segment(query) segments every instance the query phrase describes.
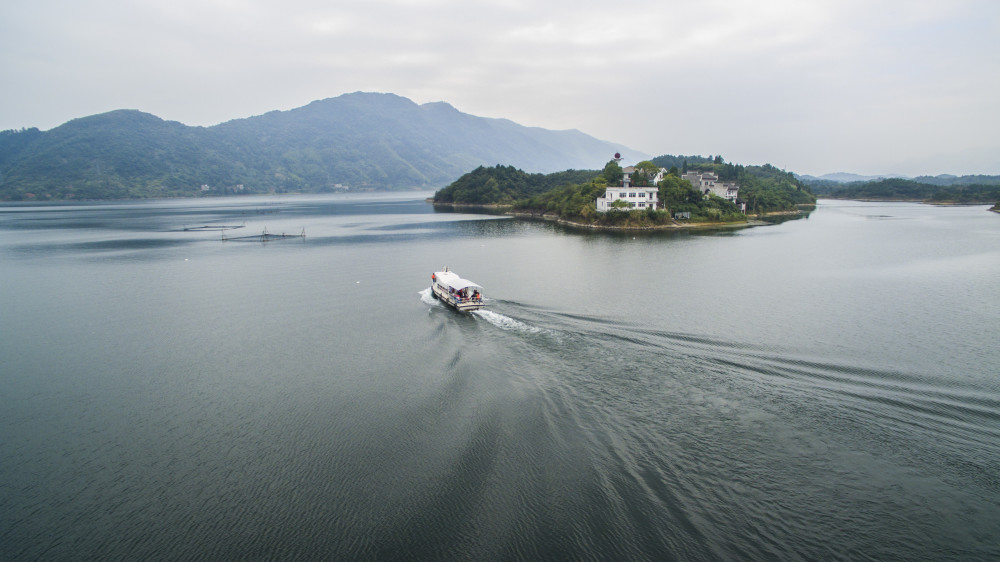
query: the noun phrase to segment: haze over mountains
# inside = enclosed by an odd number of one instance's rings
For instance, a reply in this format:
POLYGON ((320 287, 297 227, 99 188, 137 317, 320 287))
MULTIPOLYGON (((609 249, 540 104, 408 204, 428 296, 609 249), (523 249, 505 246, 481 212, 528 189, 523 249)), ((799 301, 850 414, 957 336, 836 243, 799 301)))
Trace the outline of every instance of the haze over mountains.
POLYGON ((877 175, 864 175, 842 172, 824 174, 820 176, 802 175, 795 175, 800 179, 810 184, 829 182, 841 184, 878 181, 884 179, 897 178, 910 179, 921 183, 944 186, 955 185, 987 184, 991 185, 1000 183, 1000 176, 990 175, 968 175, 958 176, 951 174, 941 174, 934 176, 919 176, 915 177, 895 174, 877 175))
POLYGON ((443 102, 419 105, 398 95, 357 92, 314 102, 300 108, 236 120, 209 127, 192 127, 133 110, 122 110, 76 119, 48 131, 33 129, 0 132, 0 198, 8 200, 150 197, 196 195, 204 190, 226 192, 325 191, 340 189, 409 189, 442 187, 479 165, 509 164, 530 172, 551 172, 569 169, 601 169, 616 151, 632 162, 651 156, 572 130, 557 131, 522 126, 508 120, 485 118, 466 114, 443 102))
MULTIPOLYGON (((532 173, 601 169, 617 151, 630 163, 648 159, 652 156, 572 130, 557 131, 523 126, 505 119, 484 118, 463 113, 443 101, 420 105, 394 94, 356 92, 318 101, 290 111, 276 111, 206 127, 193 127, 134 110, 121 110, 75 119, 50 130, 27 129, 0 132, 0 200, 106 199, 208 195, 230 193, 323 192, 344 189, 363 190, 440 189, 479 166, 507 165, 532 173)), ((914 178, 918 182, 934 185, 998 185, 1000 176, 942 176, 914 178)), ((888 177, 835 173, 818 177, 798 176, 809 185, 827 187, 888 177)))

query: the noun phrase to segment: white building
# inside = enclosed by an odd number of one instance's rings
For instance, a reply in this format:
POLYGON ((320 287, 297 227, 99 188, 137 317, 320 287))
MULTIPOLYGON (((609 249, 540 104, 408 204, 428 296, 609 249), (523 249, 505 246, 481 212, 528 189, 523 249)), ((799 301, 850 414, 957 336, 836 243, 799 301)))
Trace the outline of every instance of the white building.
POLYGON ((658 185, 660 181, 662 181, 669 171, 664 168, 660 168, 656 175, 652 178, 651 183, 654 185, 658 185))
POLYGON ((635 171, 635 166, 628 166, 623 169, 623 175, 622 186, 628 187, 631 183, 631 178, 635 171))
POLYGON ((710 193, 733 202, 737 201, 739 186, 734 182, 719 182, 717 175, 711 172, 701 172, 693 171, 682 175, 682 179, 688 180, 694 188, 700 191, 703 195, 708 196, 710 193))
POLYGON ((656 208, 658 201, 658 188, 654 187, 631 187, 619 186, 617 187, 608 187, 604 195, 596 199, 596 209, 600 212, 605 212, 612 209, 615 201, 622 201, 627 206, 626 209, 630 210, 637 209, 656 208))
MULTIPOLYGON (((623 169, 623 186, 627 187, 631 185, 632 177, 636 170, 634 166, 628 166, 623 169)), ((656 185, 661 181, 668 172, 665 168, 660 168, 654 176, 650 180, 651 185, 656 185)))
POLYGON ((596 208, 598 212, 606 212, 614 207, 615 201, 622 201, 625 205, 623 209, 627 210, 656 208, 658 203, 658 187, 636 187, 631 185, 631 177, 635 170, 631 165, 623 169, 623 178, 621 186, 608 186, 603 196, 596 198, 596 208))
POLYGON ((631 178, 636 169, 632 165, 623 169, 622 186, 608 186, 604 194, 596 199, 596 210, 603 213, 613 209, 615 201, 622 201, 625 205, 622 210, 634 210, 652 208, 656 208, 658 204, 658 187, 636 187, 631 185, 631 178))

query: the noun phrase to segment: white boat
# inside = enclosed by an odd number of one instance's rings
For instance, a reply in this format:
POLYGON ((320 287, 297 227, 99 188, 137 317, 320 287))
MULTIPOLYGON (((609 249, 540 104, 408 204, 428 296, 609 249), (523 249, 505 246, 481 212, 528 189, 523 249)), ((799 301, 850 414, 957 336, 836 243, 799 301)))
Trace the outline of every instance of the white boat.
POLYGON ((471 281, 460 277, 446 266, 443 271, 433 272, 431 276, 432 282, 431 288, 434 296, 446 304, 460 311, 471 311, 484 307, 482 287, 471 281))

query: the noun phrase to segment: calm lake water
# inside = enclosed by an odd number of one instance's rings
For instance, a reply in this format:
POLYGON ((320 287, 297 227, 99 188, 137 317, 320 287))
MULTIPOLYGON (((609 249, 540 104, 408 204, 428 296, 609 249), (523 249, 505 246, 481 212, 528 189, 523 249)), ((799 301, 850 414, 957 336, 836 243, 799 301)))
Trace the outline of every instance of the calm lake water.
POLYGON ((823 201, 809 217, 770 226, 714 233, 594 233, 494 216, 436 212, 419 194, 244 198, 0 207, 0 558, 7 560, 221 559, 918 560, 997 560, 1000 551, 1000 216, 977 207, 823 201), (468 316, 448 310, 429 297, 430 273, 446 265, 485 286, 489 308, 468 316), (266 230, 307 236, 266 242, 237 238, 266 230))

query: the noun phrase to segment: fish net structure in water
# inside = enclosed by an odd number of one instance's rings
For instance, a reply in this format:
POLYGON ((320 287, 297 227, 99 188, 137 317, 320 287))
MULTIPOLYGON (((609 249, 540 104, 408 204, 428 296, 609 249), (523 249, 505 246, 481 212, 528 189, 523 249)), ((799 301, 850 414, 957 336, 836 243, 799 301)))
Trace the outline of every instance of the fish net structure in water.
POLYGON ((222 241, 239 241, 262 242, 267 242, 295 238, 300 238, 304 239, 306 237, 304 228, 299 234, 289 234, 283 233, 279 234, 269 233, 265 227, 260 235, 250 235, 234 237, 228 237, 223 230, 222 237, 222 241))

